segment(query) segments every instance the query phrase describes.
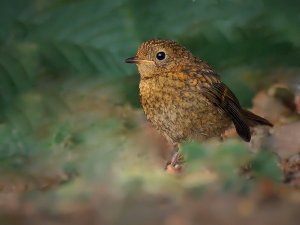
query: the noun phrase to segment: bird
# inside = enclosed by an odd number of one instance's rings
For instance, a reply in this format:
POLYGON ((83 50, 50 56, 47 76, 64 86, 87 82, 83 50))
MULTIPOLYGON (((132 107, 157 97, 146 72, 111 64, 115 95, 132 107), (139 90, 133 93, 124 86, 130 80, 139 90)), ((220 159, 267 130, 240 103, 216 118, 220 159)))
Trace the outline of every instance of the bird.
MULTIPOLYGON (((273 126, 271 122, 243 108, 234 94, 221 80, 219 75, 208 63, 195 56, 187 49, 178 43, 172 40, 162 39, 152 39, 142 43, 138 49, 136 55, 125 60, 126 63, 136 64, 140 75, 139 90, 141 105, 148 121, 174 146, 177 146, 183 142, 189 140, 203 141, 213 138, 221 138, 225 131, 233 124, 238 134, 244 141, 249 142, 251 139, 251 127, 258 125, 262 125, 273 126)), ((179 156, 177 147, 171 162, 174 165, 179 156)))

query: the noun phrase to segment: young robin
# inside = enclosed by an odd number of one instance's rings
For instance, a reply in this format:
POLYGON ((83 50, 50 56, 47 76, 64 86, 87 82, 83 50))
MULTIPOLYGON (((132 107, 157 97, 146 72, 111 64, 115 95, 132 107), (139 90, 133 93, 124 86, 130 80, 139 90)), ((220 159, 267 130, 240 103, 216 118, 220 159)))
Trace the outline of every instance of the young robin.
MULTIPOLYGON (((175 146, 185 140, 195 139, 200 141, 216 137, 221 137, 225 130, 233 123, 238 134, 243 140, 249 142, 251 138, 250 126, 263 125, 273 126, 269 121, 253 113, 242 108, 238 100, 231 90, 221 81, 218 75, 207 63, 196 57, 184 47, 177 43, 170 40, 152 39, 141 44, 137 52, 136 56, 126 59, 126 63, 133 63, 137 65, 140 76, 140 81, 139 86, 140 92, 141 104, 148 120, 153 124, 155 128, 165 136, 175 146)), ((171 164, 174 165, 179 156, 177 152, 173 158, 171 164)))

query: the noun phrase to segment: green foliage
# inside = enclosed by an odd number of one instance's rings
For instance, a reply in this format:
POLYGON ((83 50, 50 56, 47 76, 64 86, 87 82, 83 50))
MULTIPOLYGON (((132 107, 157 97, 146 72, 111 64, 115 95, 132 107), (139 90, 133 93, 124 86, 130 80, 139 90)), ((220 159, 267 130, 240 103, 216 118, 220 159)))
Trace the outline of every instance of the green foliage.
MULTIPOLYGON (((284 4, 280 1, 195 1, 174 1, 170 4, 160 1, 110 0, 66 1, 59 0, 53 1, 14 0, 1 3, 0 66, 0 102, 2 107, 12 102, 15 95, 31 88, 37 81, 40 75, 62 77, 80 75, 84 76, 97 75, 107 79, 116 79, 133 73, 133 67, 124 64, 124 58, 133 55, 141 41, 156 37, 162 37, 180 40, 196 54, 207 60, 225 75, 236 74, 230 80, 225 79, 228 84, 237 77, 244 77, 243 71, 234 72, 231 68, 246 68, 272 69, 276 66, 299 66, 298 59, 300 55, 299 44, 298 13, 296 9, 299 3, 295 1, 284 4)), ((249 95, 245 94, 242 99, 244 103, 249 102, 249 95)), ((232 84, 232 88, 237 91, 236 84, 232 84)))
POLYGON ((283 177, 282 172, 279 166, 278 159, 278 157, 273 153, 269 151, 261 151, 259 154, 255 155, 253 160, 252 162, 252 166, 254 173, 255 176, 261 179, 269 179, 275 182, 279 183, 282 179, 283 177))
POLYGON ((202 168, 209 168, 216 173, 221 180, 223 190, 230 190, 238 188, 241 193, 247 193, 253 189, 253 181, 245 179, 245 176, 241 176, 241 171, 248 167, 252 175, 256 179, 255 182, 266 179, 270 180, 276 183, 280 182, 282 179, 282 173, 280 169, 278 160, 272 152, 268 151, 262 151, 256 154, 252 154, 244 143, 237 141, 230 141, 230 140, 223 143, 209 142, 200 145, 196 143, 186 143, 183 147, 183 153, 187 158, 188 171, 193 172, 198 171, 202 168))
POLYGON ((205 162, 217 167, 217 169, 223 172, 229 171, 236 167, 241 166, 245 163, 250 159, 250 154, 245 145, 246 144, 236 141, 229 141, 222 143, 213 141, 200 145, 197 143, 191 142, 193 143, 186 143, 183 148, 183 152, 186 154, 189 161, 193 161, 202 160, 205 162))

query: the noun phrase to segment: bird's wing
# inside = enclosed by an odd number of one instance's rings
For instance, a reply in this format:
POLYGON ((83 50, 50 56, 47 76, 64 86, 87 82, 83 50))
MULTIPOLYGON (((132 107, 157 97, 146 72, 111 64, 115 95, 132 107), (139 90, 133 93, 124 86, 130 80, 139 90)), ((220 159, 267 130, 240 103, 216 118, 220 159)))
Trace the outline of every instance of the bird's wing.
POLYGON ((249 142, 251 138, 250 128, 249 127, 247 123, 247 118, 244 117, 243 111, 238 100, 234 94, 232 92, 225 84, 218 80, 219 81, 214 81, 210 80, 209 85, 204 85, 202 89, 202 93, 207 99, 227 113, 227 115, 231 118, 240 137, 242 137, 245 141, 249 142))
POLYGON ((220 80, 220 76, 211 68, 209 64, 197 58, 194 58, 195 61, 196 62, 189 65, 185 65, 183 69, 182 67, 182 71, 184 74, 188 74, 192 77, 195 77, 200 79, 200 80, 204 79, 210 83, 213 81, 217 82, 218 81, 220 80))

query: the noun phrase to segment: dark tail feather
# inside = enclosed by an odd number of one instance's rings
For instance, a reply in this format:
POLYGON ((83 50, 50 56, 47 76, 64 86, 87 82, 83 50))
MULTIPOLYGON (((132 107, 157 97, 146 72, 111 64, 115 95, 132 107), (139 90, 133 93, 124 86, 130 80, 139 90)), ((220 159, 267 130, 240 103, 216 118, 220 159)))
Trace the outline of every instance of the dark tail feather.
POLYGON ((244 141, 249 142, 251 140, 251 136, 250 129, 248 125, 243 119, 239 118, 235 118, 234 120, 233 118, 233 122, 235 126, 236 130, 238 134, 244 141))
POLYGON ((231 113, 230 115, 232 119, 235 126, 237 132, 241 138, 247 142, 251 141, 251 135, 250 128, 248 127, 252 127, 258 125, 267 125, 272 127, 273 125, 267 120, 249 111, 243 109, 239 109, 242 111, 236 111, 234 107, 231 107, 231 113))
POLYGON ((251 139, 251 134, 250 129, 248 123, 248 119, 245 118, 247 117, 243 114, 243 110, 238 106, 232 102, 229 102, 227 106, 225 107, 224 108, 232 120, 236 129, 236 130, 239 135, 244 141, 249 142, 251 139))
POLYGON ((273 124, 267 120, 247 110, 243 110, 243 115, 247 118, 248 122, 247 120, 249 126, 263 125, 267 125, 273 127, 273 124))

